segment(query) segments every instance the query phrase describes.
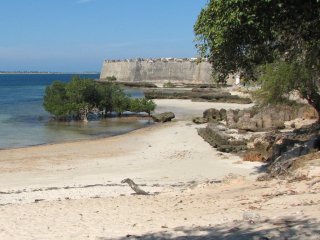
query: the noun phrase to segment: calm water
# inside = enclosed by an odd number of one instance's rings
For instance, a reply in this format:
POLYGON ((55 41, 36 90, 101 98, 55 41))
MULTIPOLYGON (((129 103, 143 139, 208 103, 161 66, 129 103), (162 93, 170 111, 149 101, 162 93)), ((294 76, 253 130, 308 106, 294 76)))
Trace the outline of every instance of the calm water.
MULTIPOLYGON (((102 121, 92 121, 87 124, 73 122, 67 123, 59 123, 50 121, 50 115, 43 109, 42 104, 44 91, 46 86, 51 84, 55 80, 60 80, 66 82, 72 78, 72 74, 61 74, 57 75, 53 74, 0 74, 0 149, 5 148, 21 147, 33 145, 52 143, 66 141, 94 138, 100 136, 110 136, 125 133, 142 127, 150 123, 148 120, 133 119, 110 119, 102 121)), ((126 90, 134 97, 142 96, 140 91, 135 90, 126 90)), ((80 77, 99 78, 98 74, 81 74, 80 77)))

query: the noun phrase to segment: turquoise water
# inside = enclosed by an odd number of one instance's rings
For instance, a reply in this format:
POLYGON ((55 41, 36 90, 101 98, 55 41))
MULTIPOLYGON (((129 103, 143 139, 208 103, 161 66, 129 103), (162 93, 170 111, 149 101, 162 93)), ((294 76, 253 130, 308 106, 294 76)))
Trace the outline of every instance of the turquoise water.
MULTIPOLYGON (((121 119, 114 118, 101 121, 91 121, 87 124, 76 122, 70 122, 66 123, 50 121, 50 116, 42 107, 43 96, 46 86, 51 84, 55 80, 68 81, 72 78, 72 74, 0 74, 0 149, 9 148, 23 147, 27 146, 60 142, 94 138, 102 136, 109 136, 121 134, 143 127, 151 123, 146 119, 129 118, 121 119)), ((143 95, 139 90, 126 90, 134 97, 139 97, 143 95)), ((99 78, 98 74, 81 74, 80 77, 99 78)))

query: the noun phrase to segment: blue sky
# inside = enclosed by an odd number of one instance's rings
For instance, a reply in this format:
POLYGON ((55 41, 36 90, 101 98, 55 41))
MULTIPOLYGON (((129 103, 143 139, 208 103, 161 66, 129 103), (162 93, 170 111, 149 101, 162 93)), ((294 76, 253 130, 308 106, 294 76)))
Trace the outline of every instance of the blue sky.
POLYGON ((200 11, 205 5, 208 0, 0 0, 0 27, 1 31, 0 44, 0 71, 29 71, 33 70, 40 71, 99 71, 104 59, 117 59, 143 57, 191 57, 197 54, 194 44, 193 26, 200 11))

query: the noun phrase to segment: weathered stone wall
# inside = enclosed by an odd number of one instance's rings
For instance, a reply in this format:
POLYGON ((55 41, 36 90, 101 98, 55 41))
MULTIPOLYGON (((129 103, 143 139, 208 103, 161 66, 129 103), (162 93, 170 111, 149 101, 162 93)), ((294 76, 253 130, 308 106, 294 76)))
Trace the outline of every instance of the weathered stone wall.
POLYGON ((107 77, 115 76, 118 81, 132 81, 136 82, 143 81, 148 81, 158 83, 168 82, 169 81, 175 83, 212 83, 211 70, 211 66, 209 62, 203 61, 199 63, 194 59, 156 59, 140 59, 136 60, 126 60, 120 61, 108 60, 104 61, 100 76, 101 81, 107 77))

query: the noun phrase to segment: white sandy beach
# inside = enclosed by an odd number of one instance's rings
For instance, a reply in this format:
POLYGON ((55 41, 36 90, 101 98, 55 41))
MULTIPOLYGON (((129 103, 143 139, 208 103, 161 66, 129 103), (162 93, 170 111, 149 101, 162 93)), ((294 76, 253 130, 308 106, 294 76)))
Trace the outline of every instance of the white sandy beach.
MULTIPOLYGON (((222 154, 216 151, 197 134, 197 128, 201 127, 190 122, 192 116, 201 116, 203 111, 211 107, 220 108, 243 108, 251 105, 205 103, 196 103, 186 100, 157 100, 157 112, 172 111, 176 113, 177 119, 170 123, 158 124, 123 135, 102 139, 48 145, 0 151, 0 239, 131 239, 137 239, 131 235, 142 236, 146 239, 169 239, 181 236, 205 236, 209 239, 224 239, 221 231, 220 238, 211 238, 218 233, 219 226, 227 232, 235 226, 236 221, 242 220, 244 211, 259 211, 259 217, 280 219, 284 216, 297 217, 317 221, 320 215, 319 208, 320 201, 318 187, 305 189, 313 177, 298 187, 293 184, 282 185, 278 182, 255 182, 261 164, 257 163, 242 162, 239 157, 229 154, 222 154), (120 183, 123 178, 131 178, 145 190, 151 192, 150 196, 131 196, 132 191, 128 186, 120 183), (286 192, 293 189, 302 196, 295 198, 288 198, 286 194, 274 196, 275 191, 286 192), (313 203, 304 208, 301 204, 280 212, 287 204, 305 203, 313 199, 313 203)), ((270 222, 258 226, 262 229, 275 227, 270 222)), ((239 232, 248 231, 252 226, 240 225, 239 232)))

